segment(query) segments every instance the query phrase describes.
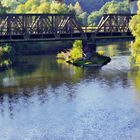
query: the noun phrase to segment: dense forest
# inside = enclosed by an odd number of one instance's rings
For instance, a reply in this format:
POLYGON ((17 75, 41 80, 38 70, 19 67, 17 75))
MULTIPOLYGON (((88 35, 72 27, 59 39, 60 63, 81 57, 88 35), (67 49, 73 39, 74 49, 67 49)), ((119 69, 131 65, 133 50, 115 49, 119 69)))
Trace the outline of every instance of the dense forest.
POLYGON ((88 3, 87 0, 68 0, 63 4, 55 2, 51 0, 1 0, 0 9, 0 13, 6 13, 4 12, 15 13, 65 13, 72 12, 74 13, 81 24, 86 25, 96 25, 98 22, 101 16, 105 13, 128 13, 129 11, 128 0, 99 0, 88 0, 88 3))
MULTIPOLYGON (((92 11, 99 10, 106 2, 110 2, 112 0, 87 0, 89 1, 85 0, 65 0, 66 4, 69 4, 67 5, 71 4, 75 5, 74 4, 78 1, 80 4, 83 10, 89 13, 94 12, 92 11)), ((118 2, 123 1, 125 0, 116 0, 118 2)))

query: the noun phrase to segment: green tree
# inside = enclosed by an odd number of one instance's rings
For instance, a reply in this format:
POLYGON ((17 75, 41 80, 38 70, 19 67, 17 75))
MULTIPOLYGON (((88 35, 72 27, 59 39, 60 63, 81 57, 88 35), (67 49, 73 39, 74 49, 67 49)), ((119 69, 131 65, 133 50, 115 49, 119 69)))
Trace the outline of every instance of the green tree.
POLYGON ((74 9, 77 15, 79 15, 83 13, 83 11, 79 2, 76 2, 75 6, 74 4, 74 9))
POLYGON ((90 25, 94 25, 94 26, 98 24, 102 15, 102 13, 98 11, 94 11, 96 12, 92 12, 88 17, 88 24, 90 25))
POLYGON ((6 13, 9 8, 5 7, 1 4, 1 1, 0 3, 0 14, 2 14, 6 13))
MULTIPOLYGON (((74 4, 78 1, 80 4, 84 12, 85 11, 88 13, 90 13, 94 11, 99 11, 97 10, 101 9, 102 6, 106 4, 106 3, 112 1, 110 0, 65 0, 66 4, 69 5, 70 3, 74 5, 76 5, 74 4)), ((115 0, 118 2, 129 1, 127 0, 115 0)))
POLYGON ((50 13, 50 3, 46 2, 47 3, 44 2, 43 4, 42 2, 38 8, 38 13, 50 13))
POLYGON ((78 18, 79 22, 83 24, 83 25, 87 25, 87 21, 88 13, 86 12, 84 12, 78 16, 78 18))
POLYGON ((37 6, 35 7, 39 6, 39 2, 36 0, 28 0, 25 4, 25 5, 26 12, 31 12, 32 8, 33 7, 37 6))
POLYGON ((8 7, 10 9, 7 11, 11 12, 15 12, 16 7, 21 4, 25 2, 27 0, 1 0, 1 2, 4 7, 8 7))
POLYGON ((94 11, 89 15, 88 20, 88 24, 90 24, 97 25, 99 21, 103 14, 119 13, 127 13, 131 12, 129 10, 128 0, 127 2, 126 0, 122 2, 117 2, 116 0, 112 0, 114 1, 108 2, 98 11, 94 11))
POLYGON ((26 13, 25 5, 24 4, 20 4, 16 9, 16 13, 26 13))
POLYGON ((23 4, 18 5, 16 9, 16 13, 68 13, 68 9, 66 5, 61 3, 56 2, 52 2, 52 3, 48 0, 39 0, 41 1, 35 0, 28 0, 23 4))
POLYGON ((78 40, 76 40, 73 45, 72 49, 70 51, 70 55, 72 60, 74 61, 78 59, 83 57, 82 43, 82 41, 78 40))
POLYGON ((139 16, 140 12, 140 3, 138 3, 138 10, 137 15, 133 16, 132 20, 131 20, 129 25, 133 35, 135 38, 135 42, 133 44, 132 49, 131 47, 132 55, 131 59, 133 64, 139 66, 140 66, 140 14, 139 16))
POLYGON ((58 3, 56 2, 52 2, 50 8, 50 13, 68 13, 68 9, 65 4, 58 3))

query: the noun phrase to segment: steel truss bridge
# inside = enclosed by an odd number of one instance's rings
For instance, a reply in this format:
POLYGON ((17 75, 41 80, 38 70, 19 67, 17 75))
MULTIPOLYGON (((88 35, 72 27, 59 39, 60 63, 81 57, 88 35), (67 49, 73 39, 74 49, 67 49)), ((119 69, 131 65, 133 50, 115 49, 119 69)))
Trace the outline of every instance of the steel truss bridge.
POLYGON ((86 40, 89 42, 100 39, 110 39, 129 38, 133 38, 131 33, 129 29, 129 22, 133 15, 134 14, 105 14, 101 19, 97 27, 85 27, 81 26, 74 15, 70 14, 1 14, 0 17, 0 41, 1 43, 8 42, 12 42, 39 41, 58 41, 71 40, 75 40, 79 39, 82 40, 86 40))

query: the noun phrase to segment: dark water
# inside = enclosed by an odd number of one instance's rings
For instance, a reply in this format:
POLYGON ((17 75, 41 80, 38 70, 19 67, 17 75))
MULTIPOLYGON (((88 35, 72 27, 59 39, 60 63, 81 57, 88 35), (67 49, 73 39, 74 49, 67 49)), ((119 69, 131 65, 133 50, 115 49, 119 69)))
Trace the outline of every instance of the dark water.
POLYGON ((108 45, 104 47, 100 46, 98 49, 104 48, 106 54, 112 57, 112 62, 101 69, 85 68, 80 68, 56 61, 55 56, 28 56, 20 57, 19 60, 22 61, 22 65, 6 71, 0 74, 0 140, 140 140, 140 71, 134 70, 129 66, 129 43, 123 43, 116 45, 108 45))

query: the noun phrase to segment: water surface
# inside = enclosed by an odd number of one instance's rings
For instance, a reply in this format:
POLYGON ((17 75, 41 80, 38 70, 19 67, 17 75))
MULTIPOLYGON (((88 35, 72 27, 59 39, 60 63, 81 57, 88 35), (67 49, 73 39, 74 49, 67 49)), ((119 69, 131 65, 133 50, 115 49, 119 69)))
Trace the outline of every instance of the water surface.
POLYGON ((19 59, 23 64, 19 66, 0 73, 0 140, 139 140, 140 138, 140 72, 131 68, 129 62, 130 51, 129 50, 129 43, 122 43, 120 44, 99 46, 98 49, 104 49, 107 56, 111 56, 112 62, 100 69, 86 68, 79 68, 65 63, 61 63, 55 59, 55 56, 28 56, 20 57, 19 59))

